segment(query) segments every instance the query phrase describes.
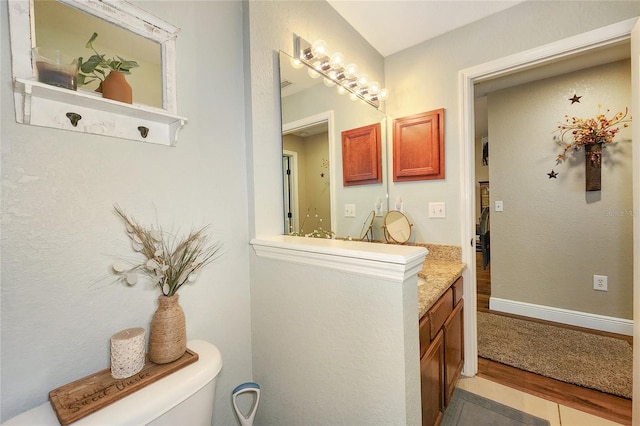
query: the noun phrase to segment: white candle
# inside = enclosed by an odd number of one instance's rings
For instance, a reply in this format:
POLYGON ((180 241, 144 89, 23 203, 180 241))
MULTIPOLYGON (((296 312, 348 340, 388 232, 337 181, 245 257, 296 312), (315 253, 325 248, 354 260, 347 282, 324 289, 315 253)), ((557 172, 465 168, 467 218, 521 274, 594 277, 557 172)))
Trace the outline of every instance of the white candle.
POLYGON ((131 377, 143 368, 145 363, 145 328, 137 327, 139 328, 131 328, 118 332, 111 337, 111 374, 113 378, 118 379, 131 377))

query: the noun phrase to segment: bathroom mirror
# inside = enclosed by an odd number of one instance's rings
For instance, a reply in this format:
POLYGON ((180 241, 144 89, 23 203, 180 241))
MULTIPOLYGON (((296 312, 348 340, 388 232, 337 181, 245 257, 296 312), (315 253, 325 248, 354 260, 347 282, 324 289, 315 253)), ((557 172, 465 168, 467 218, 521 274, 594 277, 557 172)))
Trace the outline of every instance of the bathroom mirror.
POLYGON ((410 239, 412 225, 406 216, 401 212, 396 210, 392 210, 385 215, 383 228, 386 241, 391 243, 404 244, 410 239))
POLYGON ((285 233, 298 233, 304 222, 304 233, 310 233, 320 222, 324 230, 331 230, 336 237, 358 239, 362 234, 362 225, 374 209, 378 213, 373 215, 374 223, 371 229, 372 240, 382 240, 381 226, 382 216, 387 209, 387 164, 386 117, 383 112, 361 100, 352 100, 348 94, 340 95, 335 86, 328 87, 323 78, 311 78, 308 66, 301 64, 293 66, 293 58, 284 52, 279 52, 283 138, 283 187, 285 207, 284 227, 285 233), (343 186, 342 132, 380 122, 381 132, 382 183, 352 186, 343 186), (380 222, 379 226, 374 226, 377 218, 380 222))
MULTIPOLYGON (((100 53, 109 56, 118 55, 131 60, 140 61, 141 66, 131 71, 131 84, 134 89, 134 102, 160 108, 170 113, 176 113, 175 66, 175 39, 180 29, 125 1, 111 2, 76 0, 8 0, 11 40, 13 77, 29 80, 35 76, 31 60, 31 48, 40 45, 67 51, 74 56, 90 57, 92 52, 84 46, 94 32, 100 34, 94 45, 101 48, 100 53), (136 94, 141 97, 139 103, 136 94)), ((17 94, 16 103, 21 102, 21 95, 17 94)))

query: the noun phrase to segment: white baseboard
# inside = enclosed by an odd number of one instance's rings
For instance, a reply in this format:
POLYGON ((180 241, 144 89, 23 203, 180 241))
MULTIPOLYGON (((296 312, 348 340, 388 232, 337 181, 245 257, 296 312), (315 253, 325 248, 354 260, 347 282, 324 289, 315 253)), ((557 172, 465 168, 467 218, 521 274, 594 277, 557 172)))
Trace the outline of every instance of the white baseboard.
POLYGON ((491 310, 534 318, 587 328, 603 331, 631 336, 633 335, 633 321, 626 319, 570 310, 498 298, 490 297, 489 306, 491 310))

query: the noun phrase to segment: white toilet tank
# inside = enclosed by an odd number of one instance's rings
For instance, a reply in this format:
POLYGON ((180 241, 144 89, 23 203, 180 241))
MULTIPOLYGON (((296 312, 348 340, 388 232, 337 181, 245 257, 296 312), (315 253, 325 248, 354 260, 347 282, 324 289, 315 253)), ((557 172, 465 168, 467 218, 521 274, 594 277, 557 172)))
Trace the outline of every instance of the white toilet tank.
MULTIPOLYGON (((200 340, 192 340, 187 343, 187 347, 198 354, 198 361, 183 368, 73 423, 72 426, 81 425, 211 425, 213 412, 215 389, 215 380, 222 367, 222 360, 220 352, 213 344, 200 340)), ((2 425, 60 425, 49 401, 7 421, 2 425)))

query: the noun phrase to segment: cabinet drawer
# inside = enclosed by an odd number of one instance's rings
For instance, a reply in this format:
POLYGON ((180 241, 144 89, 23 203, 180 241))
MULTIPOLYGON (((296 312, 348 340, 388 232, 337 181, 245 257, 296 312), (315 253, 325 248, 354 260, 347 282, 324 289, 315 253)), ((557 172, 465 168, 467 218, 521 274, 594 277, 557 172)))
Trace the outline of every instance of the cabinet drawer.
POLYGON ((453 292, 453 306, 455 307, 460 301, 463 297, 463 281, 462 277, 459 277, 454 283, 452 286, 453 292))
POLYGON ((431 340, 430 325, 429 315, 425 314, 420 321, 419 326, 420 355, 421 359, 422 358, 430 345, 431 340))
POLYGON ((430 330, 431 336, 435 336, 441 328, 453 309, 453 291, 450 287, 444 294, 433 306, 428 312, 428 316, 430 321, 430 330))

